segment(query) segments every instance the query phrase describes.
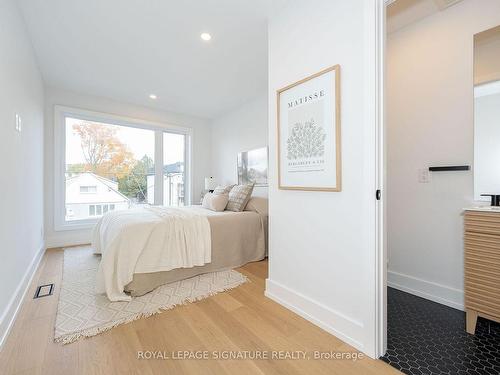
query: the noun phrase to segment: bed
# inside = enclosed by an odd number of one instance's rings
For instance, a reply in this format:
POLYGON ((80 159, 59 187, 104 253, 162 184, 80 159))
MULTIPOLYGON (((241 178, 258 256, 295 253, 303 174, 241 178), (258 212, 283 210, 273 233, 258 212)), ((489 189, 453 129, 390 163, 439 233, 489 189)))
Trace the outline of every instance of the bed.
POLYGON ((196 276, 204 273, 236 268, 250 262, 262 260, 266 256, 267 230, 267 217, 253 211, 233 212, 225 211, 208 217, 211 233, 211 262, 205 265, 191 268, 182 268, 169 271, 149 273, 135 273, 132 282, 126 285, 125 291, 134 296, 140 296, 152 290, 161 285, 196 276))
POLYGON ((149 292, 161 285, 207 273, 239 267, 247 263, 264 259, 267 254, 267 211, 262 204, 253 205, 249 204, 247 210, 240 212, 216 212, 197 206, 189 206, 181 208, 167 208, 151 207, 111 213, 103 216, 94 229, 93 242, 94 253, 102 255, 96 282, 96 292, 105 293, 111 301, 123 301, 130 300, 131 296, 139 296, 149 292), (191 244, 191 248, 177 250, 178 244, 164 241, 176 236, 182 238, 181 242, 191 244), (182 223, 189 225, 179 232, 182 223))

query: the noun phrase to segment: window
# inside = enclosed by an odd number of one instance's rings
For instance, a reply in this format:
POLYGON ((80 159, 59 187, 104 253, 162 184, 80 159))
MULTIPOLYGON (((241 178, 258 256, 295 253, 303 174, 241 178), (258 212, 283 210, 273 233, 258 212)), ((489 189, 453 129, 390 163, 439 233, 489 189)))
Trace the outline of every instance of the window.
POLYGON ((189 167, 190 156, 188 154, 191 135, 189 129, 144 123, 138 120, 127 119, 115 116, 56 106, 56 163, 61 166, 56 170, 55 209, 56 230, 90 227, 101 216, 110 211, 123 210, 146 205, 161 204, 172 206, 182 206, 189 203, 190 194, 189 167))
POLYGON ((117 125, 102 121, 91 121, 74 116, 67 116, 65 120, 65 203, 66 209, 72 208, 74 216, 66 215, 65 221, 77 221, 86 220, 91 216, 101 216, 108 211, 109 204, 113 203, 120 210, 136 207, 147 203, 147 195, 146 178, 154 169, 155 130, 117 125), (90 205, 95 205, 95 213, 92 215, 89 207, 88 216, 86 208, 90 205))
POLYGON ((80 186, 80 193, 97 193, 97 186, 80 186))
POLYGON ((185 163, 185 135, 181 134, 163 133, 163 160, 164 166, 163 171, 164 177, 163 192, 163 204, 167 206, 184 206, 184 191, 185 171, 184 167, 185 163))

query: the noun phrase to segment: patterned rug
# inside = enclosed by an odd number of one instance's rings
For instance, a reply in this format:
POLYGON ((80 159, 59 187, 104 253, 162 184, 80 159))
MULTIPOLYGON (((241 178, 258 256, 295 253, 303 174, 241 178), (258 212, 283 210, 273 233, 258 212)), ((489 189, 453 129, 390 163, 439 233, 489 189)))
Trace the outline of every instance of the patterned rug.
POLYGON ((139 297, 133 297, 131 301, 125 302, 110 302, 105 295, 99 295, 94 292, 95 279, 100 258, 92 253, 92 249, 87 246, 64 249, 64 262, 63 277, 56 319, 54 340, 65 344, 73 342, 83 337, 90 337, 108 330, 119 325, 156 314, 179 305, 200 300, 216 294, 239 286, 248 281, 247 277, 233 270, 209 273, 159 287, 151 292, 139 297))

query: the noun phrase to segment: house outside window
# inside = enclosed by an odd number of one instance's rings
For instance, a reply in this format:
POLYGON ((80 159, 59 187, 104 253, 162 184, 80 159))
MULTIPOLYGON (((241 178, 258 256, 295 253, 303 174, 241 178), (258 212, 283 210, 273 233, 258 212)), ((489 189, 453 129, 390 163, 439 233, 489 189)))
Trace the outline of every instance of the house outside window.
POLYGON ((150 124, 138 120, 64 107, 56 106, 56 161, 61 167, 55 177, 55 230, 90 228, 98 218, 111 211, 125 210, 146 205, 181 206, 190 202, 190 193, 186 202, 185 191, 191 191, 189 170, 191 134, 190 128, 173 127, 161 124, 150 124), (163 164, 163 170, 154 166, 163 164))
POLYGON ((131 199, 123 194, 119 190, 118 183, 107 179, 90 172, 85 172, 66 178, 66 220, 77 220, 93 218, 100 216, 108 211, 111 204, 121 210, 130 208, 132 204, 131 199), (71 216, 67 215, 71 211, 71 216))

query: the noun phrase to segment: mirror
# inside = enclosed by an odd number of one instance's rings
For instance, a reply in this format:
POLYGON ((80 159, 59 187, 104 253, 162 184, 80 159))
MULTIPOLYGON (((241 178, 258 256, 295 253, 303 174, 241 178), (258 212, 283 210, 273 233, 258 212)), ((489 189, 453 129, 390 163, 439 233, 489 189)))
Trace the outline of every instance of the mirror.
POLYGON ((474 196, 475 200, 489 200, 489 197, 481 197, 481 194, 500 194, 500 26, 475 34, 474 39, 474 196))

